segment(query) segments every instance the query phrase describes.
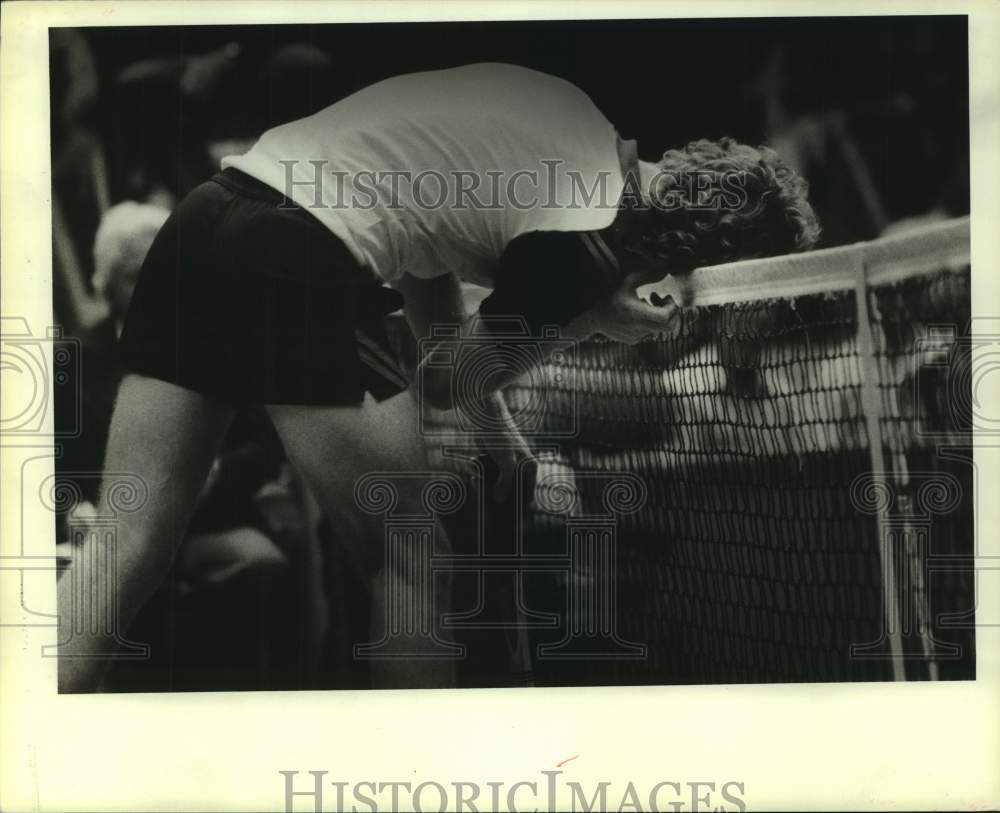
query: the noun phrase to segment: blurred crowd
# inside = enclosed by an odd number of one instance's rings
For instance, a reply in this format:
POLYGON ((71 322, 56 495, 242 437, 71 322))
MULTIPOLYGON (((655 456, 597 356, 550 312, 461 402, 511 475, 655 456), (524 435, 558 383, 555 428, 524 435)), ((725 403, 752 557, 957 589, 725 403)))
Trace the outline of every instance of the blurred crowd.
MULTIPOLYGON (((379 75, 364 76, 344 67, 360 64, 359 44, 346 55, 293 31, 244 37, 236 27, 180 50, 137 32, 129 38, 67 28, 50 30, 54 309, 57 322, 82 345, 81 404, 56 403, 56 422, 73 420, 70 410, 82 409, 83 433, 67 442, 57 465, 63 476, 100 470, 118 379, 115 344, 144 255, 176 201, 217 170, 221 157, 246 149, 263 130, 317 110, 379 75)), ((365 685, 366 675, 346 653, 357 631, 367 628, 365 591, 339 563, 337 536, 290 471, 278 441, 262 413, 240 414, 215 462, 172 573, 128 636, 153 645, 151 661, 116 665, 107 678, 111 688, 130 690, 238 688, 321 688, 365 685)), ((851 98, 831 75, 803 95, 803 43, 786 48, 780 37, 761 37, 760 55, 744 73, 703 74, 704 83, 728 81, 739 110, 678 86, 678 100, 699 99, 688 126, 716 122, 712 115, 737 117, 731 135, 770 144, 810 180, 829 246, 968 212, 968 156, 962 127, 936 129, 933 123, 961 113, 963 88, 950 87, 932 34, 906 38, 910 52, 900 56, 916 67, 907 86, 851 98)), ((650 89, 639 84, 631 108, 647 115, 619 125, 624 136, 643 138, 667 114, 649 109, 650 89)), ((608 86, 591 94, 617 123, 623 86, 605 75, 608 86)), ((59 521, 60 542, 68 544, 74 522, 83 521, 97 497, 83 485, 86 501, 59 521)), ((473 53, 435 54, 410 70, 474 61, 473 53)), ((680 126, 649 143, 672 146, 690 134, 680 126)), ((555 54, 542 39, 524 44, 525 53, 555 54)), ((396 73, 390 36, 380 70, 396 73)), ((518 60, 517 53, 499 50, 481 58, 518 60)), ((588 66, 580 65, 576 81, 588 91, 588 66)), ((635 76, 662 85, 662 79, 637 69, 635 76)), ((652 59, 648 49, 636 49, 636 59, 652 59)), ((689 133, 717 137, 719 132, 689 133)))
MULTIPOLYGON (((81 404, 56 404, 57 412, 81 408, 83 432, 66 442, 58 467, 65 477, 100 470, 119 377, 114 348, 145 253, 176 202, 215 171, 222 156, 248 148, 257 132, 304 115, 333 100, 319 95, 332 90, 330 56, 309 43, 285 42, 266 53, 248 55, 237 41, 193 55, 152 56, 124 65, 111 76, 102 76, 86 33, 72 29, 51 30, 52 177, 55 316, 68 335, 81 341, 81 404), (265 100, 256 108, 222 103, 235 82, 242 87, 237 98, 265 100)), ((240 412, 214 463, 171 574, 129 633, 130 640, 151 644, 151 660, 116 664, 107 678, 111 690, 271 689, 350 685, 364 676, 342 674, 321 659, 335 648, 323 600, 326 591, 349 592, 332 556, 326 569, 320 551, 336 545, 329 528, 289 468, 279 442, 262 412, 240 412)), ((97 498, 95 477, 79 479, 85 501, 59 519, 60 543, 68 545, 74 525, 85 524, 97 498)))

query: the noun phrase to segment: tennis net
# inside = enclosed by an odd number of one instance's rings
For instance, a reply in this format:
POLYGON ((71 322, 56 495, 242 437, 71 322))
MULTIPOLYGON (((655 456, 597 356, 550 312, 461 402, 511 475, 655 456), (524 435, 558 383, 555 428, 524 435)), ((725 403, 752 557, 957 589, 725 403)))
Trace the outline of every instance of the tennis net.
MULTIPOLYGON (((645 499, 636 510, 616 516, 614 629, 618 639, 645 647, 642 658, 546 658, 538 654, 566 633, 539 623, 531 632, 536 684, 794 682, 974 677, 973 574, 953 568, 936 572, 933 563, 973 554, 972 403, 969 378, 970 270, 967 217, 903 235, 811 253, 700 269, 683 279, 666 278, 655 290, 685 305, 678 334, 627 346, 597 338, 544 365, 506 391, 512 413, 540 407, 541 430, 532 435, 541 460, 537 499, 527 518, 525 549, 529 555, 558 555, 566 549, 566 517, 546 510, 545 490, 570 480, 579 495, 578 516, 605 512, 599 474, 635 474, 644 484, 645 499)), ((533 613, 566 614, 569 582, 596 578, 584 567, 575 572, 519 573, 525 606, 533 613)))

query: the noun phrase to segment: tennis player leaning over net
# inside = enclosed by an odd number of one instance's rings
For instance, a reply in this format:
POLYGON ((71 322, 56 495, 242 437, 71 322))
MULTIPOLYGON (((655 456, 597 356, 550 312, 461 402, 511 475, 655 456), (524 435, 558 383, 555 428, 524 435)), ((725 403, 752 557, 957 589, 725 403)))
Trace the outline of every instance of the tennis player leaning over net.
MULTIPOLYGON (((353 508, 353 485, 365 472, 421 470, 425 465, 416 427, 415 400, 387 349, 382 317, 401 305, 416 336, 427 336, 432 323, 467 323, 459 291, 460 279, 493 288, 479 309, 482 315, 519 315, 535 335, 543 325, 559 325, 566 337, 586 337, 598 332, 627 342, 671 327, 670 311, 646 306, 633 293, 644 282, 703 265, 801 250, 812 245, 818 230, 801 180, 768 149, 754 149, 725 139, 668 151, 657 164, 638 161, 635 142, 623 140, 583 91, 561 79, 512 65, 478 64, 447 70, 399 76, 370 86, 310 117, 270 130, 245 155, 224 160, 222 171, 183 199, 157 236, 142 269, 122 336, 122 360, 129 373, 121 384, 106 453, 105 472, 139 474, 149 486, 150 498, 142 510, 119 516, 117 601, 125 627, 165 573, 234 410, 253 405, 265 407, 298 471, 313 490, 373 586, 373 628, 380 629, 382 528, 353 508)), ((90 691, 100 681, 100 660, 72 657, 114 647, 113 637, 71 636, 71 579, 60 581, 61 690, 90 691)), ((378 685, 448 686, 454 671, 448 661, 417 658, 383 661, 375 676, 378 685)), ((425 366, 420 397, 447 407, 452 387, 447 375, 425 366)), ((402 602, 413 587, 406 563, 395 563, 387 581, 402 602)), ((484 394, 484 407, 509 418, 499 394, 484 394)), ((510 473, 515 452, 498 453, 502 471, 510 473)), ((511 448, 527 451, 514 426, 509 429, 511 448)))

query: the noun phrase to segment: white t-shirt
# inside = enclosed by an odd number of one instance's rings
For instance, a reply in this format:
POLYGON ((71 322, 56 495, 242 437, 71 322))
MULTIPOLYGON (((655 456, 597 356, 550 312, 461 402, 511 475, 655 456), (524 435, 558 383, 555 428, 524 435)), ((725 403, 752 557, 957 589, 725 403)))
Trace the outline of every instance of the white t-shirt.
POLYGON ((402 75, 374 84, 309 117, 271 129, 244 155, 223 158, 222 167, 235 167, 278 190, 308 210, 345 243, 357 260, 388 282, 407 272, 426 279, 452 271, 466 281, 490 287, 501 255, 511 240, 530 231, 591 231, 611 225, 624 187, 616 130, 584 92, 565 80, 511 64, 481 63, 445 70, 402 75))

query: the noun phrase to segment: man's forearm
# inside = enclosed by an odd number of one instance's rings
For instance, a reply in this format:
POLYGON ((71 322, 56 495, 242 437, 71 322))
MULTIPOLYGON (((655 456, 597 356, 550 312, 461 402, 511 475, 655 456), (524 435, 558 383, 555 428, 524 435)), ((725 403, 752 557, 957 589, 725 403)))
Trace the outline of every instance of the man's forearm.
POLYGON ((430 279, 422 279, 406 274, 392 284, 403 296, 405 301, 403 311, 412 332, 417 341, 430 337, 433 325, 444 324, 460 324, 465 321, 468 315, 464 306, 460 281, 454 274, 449 273, 430 279))
MULTIPOLYGON (((476 376, 471 379, 463 375, 456 383, 453 365, 432 362, 431 356, 428 352, 420 361, 416 377, 419 397, 436 408, 444 410, 454 408, 456 400, 470 403, 472 398, 484 398, 500 391, 530 370, 529 366, 520 367, 515 363, 518 357, 505 354, 496 369, 485 371, 486 375, 476 376), (491 389, 465 393, 456 391, 456 384, 460 385, 467 380, 478 386, 487 380, 491 389)), ((586 340, 599 331, 599 315, 595 309, 581 314, 563 328, 560 335, 564 338, 586 340)), ((477 338, 481 340, 489 326, 489 322, 480 322, 476 314, 460 320, 457 339, 450 337, 431 345, 431 349, 445 343, 463 342, 468 339, 474 325, 478 325, 477 338)), ((556 342, 540 342, 537 348, 543 361, 556 347, 556 342)), ((510 335, 498 334, 497 342, 510 341, 510 335)), ((521 342, 531 339, 518 336, 517 340, 521 342)), ((540 357, 536 354, 531 354, 532 361, 540 357)))
MULTIPOLYGON (((420 352, 420 343, 430 338, 435 325, 460 325, 460 334, 464 336, 468 326, 469 317, 464 307, 460 282, 454 274, 448 274, 432 279, 421 279, 405 274, 392 285, 404 295, 404 313, 420 352)), ((427 362, 428 352, 418 358, 418 369, 415 379, 418 397, 438 409, 448 409, 452 407, 451 376, 449 372, 427 362)), ((422 349, 427 352, 429 346, 424 345, 422 349)))

